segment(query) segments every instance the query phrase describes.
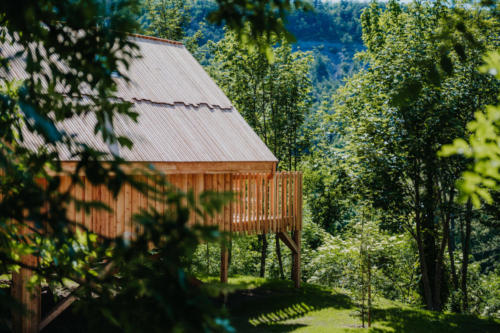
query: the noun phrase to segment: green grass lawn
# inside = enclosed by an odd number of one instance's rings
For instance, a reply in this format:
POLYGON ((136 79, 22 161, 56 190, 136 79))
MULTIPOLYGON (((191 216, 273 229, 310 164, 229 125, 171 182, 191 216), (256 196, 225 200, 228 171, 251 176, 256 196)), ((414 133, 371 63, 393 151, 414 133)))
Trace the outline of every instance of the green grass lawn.
POLYGON ((496 320, 479 318, 471 316, 446 313, 440 314, 410 307, 394 302, 383 300, 377 300, 373 312, 373 324, 369 330, 361 328, 357 310, 351 300, 346 294, 315 285, 304 284, 301 289, 295 289, 290 281, 279 281, 245 277, 230 278, 228 289, 230 293, 227 298, 227 309, 230 315, 232 324, 238 332, 381 332, 420 332, 427 333, 436 332, 440 333, 451 332, 500 332, 500 321, 496 320))

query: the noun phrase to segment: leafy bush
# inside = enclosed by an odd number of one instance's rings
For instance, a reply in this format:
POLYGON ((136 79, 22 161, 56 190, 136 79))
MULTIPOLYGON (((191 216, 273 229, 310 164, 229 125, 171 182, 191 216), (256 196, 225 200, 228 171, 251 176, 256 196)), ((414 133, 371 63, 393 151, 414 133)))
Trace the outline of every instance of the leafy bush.
POLYGON ((418 281, 415 252, 412 246, 412 241, 405 235, 391 235, 380 231, 377 224, 373 222, 366 222, 361 233, 360 224, 351 225, 349 232, 342 236, 333 236, 323 231, 323 244, 315 251, 305 251, 310 257, 308 261, 304 263, 304 274, 308 282, 315 283, 348 290, 355 294, 360 290, 361 256, 361 246, 366 246, 369 254, 372 273, 372 288, 375 294, 390 299, 403 301, 409 303, 416 303, 419 299, 416 289, 418 281))

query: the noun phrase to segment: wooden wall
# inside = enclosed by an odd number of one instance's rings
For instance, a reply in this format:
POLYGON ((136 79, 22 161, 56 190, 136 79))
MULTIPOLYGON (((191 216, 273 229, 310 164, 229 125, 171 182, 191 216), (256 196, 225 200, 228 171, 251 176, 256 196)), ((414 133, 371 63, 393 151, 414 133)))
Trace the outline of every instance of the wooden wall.
MULTIPOLYGON (((168 190, 158 177, 161 177, 179 191, 186 192, 192 189, 198 205, 198 195, 205 191, 226 192, 232 192, 236 194, 234 201, 224 206, 223 210, 213 216, 207 214, 203 217, 191 215, 188 224, 192 225, 196 223, 209 226, 219 226, 220 231, 250 234, 302 230, 302 174, 295 172, 282 172, 273 174, 267 173, 170 174, 161 176, 137 176, 137 180, 148 184, 152 191, 143 194, 126 183, 116 197, 103 185, 94 186, 84 177, 80 177, 85 186, 76 185, 71 188, 71 195, 78 200, 87 201, 99 201, 111 207, 111 212, 100 209, 93 209, 87 213, 83 210, 78 210, 73 203, 68 205, 68 218, 81 224, 92 231, 107 237, 113 237, 124 234, 131 235, 135 230, 131 217, 142 210, 154 207, 158 212, 166 212, 168 208, 164 201, 155 199, 161 193, 168 190)), ((67 190, 71 184, 71 179, 67 177, 61 177, 61 191, 67 190)))

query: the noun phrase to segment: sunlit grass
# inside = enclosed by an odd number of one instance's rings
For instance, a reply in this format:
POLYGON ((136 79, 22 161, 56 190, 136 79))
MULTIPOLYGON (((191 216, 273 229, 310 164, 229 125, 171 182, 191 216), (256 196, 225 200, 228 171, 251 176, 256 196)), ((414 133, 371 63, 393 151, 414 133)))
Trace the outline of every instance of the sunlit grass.
MULTIPOLYGON (((227 309, 231 316, 231 321, 239 332, 380 332, 443 333, 450 332, 500 332, 500 320, 478 318, 473 316, 444 313, 440 314, 411 307, 395 302, 379 298, 374 305, 373 316, 373 323, 370 329, 362 328, 358 310, 349 297, 345 293, 314 285, 304 284, 300 290, 295 289, 290 281, 269 280, 244 276, 229 278, 227 309)), ((216 281, 216 278, 203 278, 204 281, 216 281)))

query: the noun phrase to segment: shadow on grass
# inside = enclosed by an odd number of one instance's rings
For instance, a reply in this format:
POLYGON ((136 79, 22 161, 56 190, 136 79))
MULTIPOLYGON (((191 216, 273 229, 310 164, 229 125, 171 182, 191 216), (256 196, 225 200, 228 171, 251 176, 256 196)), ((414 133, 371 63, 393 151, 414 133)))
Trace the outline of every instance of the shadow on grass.
POLYGON ((297 318, 305 316, 309 312, 325 308, 346 309, 350 309, 354 307, 350 299, 347 295, 333 293, 328 289, 312 285, 305 285, 300 289, 295 289, 290 281, 269 281, 254 289, 239 290, 229 295, 226 304, 231 315, 232 321, 238 332, 243 332, 258 328, 265 328, 266 332, 288 332, 303 326, 302 324, 290 323, 282 323, 283 321, 297 318))
POLYGON ((468 315, 431 312, 417 309, 403 308, 398 308, 394 307, 385 309, 373 309, 373 318, 375 323, 382 323, 388 329, 372 328, 369 332, 400 332, 431 333, 435 332, 440 333, 456 332, 479 333, 500 332, 500 323, 492 319, 484 319, 468 315))
POLYGON ((282 333, 291 332, 303 327, 305 327, 308 325, 293 323, 275 323, 277 324, 272 324, 264 326, 257 326, 252 328, 254 329, 250 330, 242 329, 237 329, 237 332, 241 333, 250 332, 265 332, 282 333))
MULTIPOLYGON (((314 315, 309 312, 328 308, 335 310, 357 310, 355 306, 347 295, 336 293, 328 289, 318 286, 305 284, 301 289, 295 289, 291 282, 281 281, 266 281, 257 287, 234 291, 228 296, 226 305, 230 315, 232 323, 238 332, 290 332, 310 325, 315 326, 314 315), (304 324, 301 320, 293 320, 293 319, 309 317, 304 324)), ((416 333, 449 333, 453 332, 476 333, 500 333, 500 321, 496 320, 479 318, 475 316, 434 312, 402 306, 392 306, 373 309, 373 327, 365 332, 380 333, 397 333, 401 332, 416 333)), ((336 331, 344 330, 345 332, 366 331, 357 325, 353 325, 350 320, 348 324, 339 322, 336 331)), ((322 323, 323 330, 327 329, 321 319, 316 319, 322 323)), ((333 310, 332 315, 337 314, 333 310)))

